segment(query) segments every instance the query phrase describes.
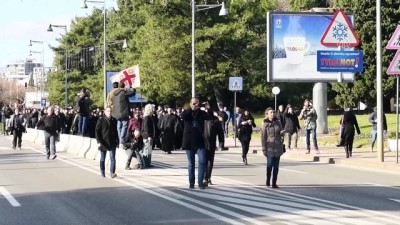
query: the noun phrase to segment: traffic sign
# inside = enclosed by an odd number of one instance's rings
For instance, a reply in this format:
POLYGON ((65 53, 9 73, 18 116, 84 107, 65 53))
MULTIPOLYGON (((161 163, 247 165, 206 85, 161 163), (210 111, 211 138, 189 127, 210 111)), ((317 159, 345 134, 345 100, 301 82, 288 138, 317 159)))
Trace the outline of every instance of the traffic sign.
POLYGON ((395 31, 391 37, 386 47, 386 49, 390 49, 399 50, 400 48, 400 25, 398 25, 395 31))
POLYGON ((243 89, 243 78, 241 77, 230 77, 229 80, 229 90, 232 91, 242 91, 243 89))
POLYGON ((338 10, 334 15, 332 20, 328 26, 321 39, 321 44, 328 47, 336 47, 341 45, 345 45, 347 47, 355 47, 359 45, 359 39, 348 17, 343 10, 338 10))
POLYGON ((41 106, 42 108, 46 107, 46 98, 41 98, 41 106))
POLYGON ((386 73, 389 75, 395 75, 400 74, 400 51, 397 51, 395 55, 388 68, 386 73))

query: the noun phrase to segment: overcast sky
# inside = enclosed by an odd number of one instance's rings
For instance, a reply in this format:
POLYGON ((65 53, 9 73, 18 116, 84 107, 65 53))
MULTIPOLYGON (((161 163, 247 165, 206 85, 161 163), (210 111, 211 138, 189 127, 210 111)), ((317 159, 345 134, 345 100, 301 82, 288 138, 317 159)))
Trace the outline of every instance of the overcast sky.
MULTIPOLYGON (((45 42, 44 57, 44 62, 45 66, 52 66, 54 54, 47 45, 57 46, 58 42, 54 40, 64 34, 64 29, 54 29, 54 32, 47 32, 48 24, 61 25, 67 25, 69 32, 71 21, 77 16, 84 16, 90 13, 93 7, 102 8, 102 4, 88 4, 89 9, 81 9, 82 0, 0 0, 1 4, 0 23, 0 67, 4 67, 8 64, 20 60, 24 60, 27 58, 31 58, 38 62, 41 62, 41 53, 29 56, 29 51, 42 51, 42 44, 34 44, 32 47, 28 46, 30 40, 41 41, 45 42)), ((116 6, 116 0, 105 0, 108 8, 116 6)))

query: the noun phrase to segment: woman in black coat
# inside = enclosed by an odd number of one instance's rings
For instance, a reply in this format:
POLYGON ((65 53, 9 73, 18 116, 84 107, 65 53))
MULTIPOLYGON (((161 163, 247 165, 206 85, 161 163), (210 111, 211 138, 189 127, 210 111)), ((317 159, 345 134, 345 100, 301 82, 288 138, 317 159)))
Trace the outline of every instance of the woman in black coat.
POLYGON ((353 142, 355 134, 355 130, 356 128, 358 134, 360 134, 360 130, 357 121, 356 117, 350 108, 348 111, 344 112, 343 117, 342 115, 341 123, 344 128, 342 133, 341 136, 341 140, 339 145, 345 147, 346 157, 347 158, 351 157, 352 156, 352 152, 353 142))
POLYGON ((253 127, 257 127, 256 126, 254 122, 254 118, 253 118, 248 110, 245 110, 238 123, 239 133, 238 137, 240 142, 241 142, 242 148, 242 154, 243 162, 246 166, 247 164, 247 154, 249 150, 249 147, 251 139, 252 131, 253 127))
POLYGON ((96 127, 96 139, 98 144, 98 148, 101 152, 100 167, 102 177, 105 177, 105 159, 107 151, 109 152, 110 156, 110 163, 111 161, 110 168, 111 178, 117 177, 117 174, 115 172, 115 159, 116 147, 118 146, 119 142, 117 127, 117 123, 116 119, 111 116, 111 108, 107 107, 105 110, 105 116, 101 117, 97 122, 96 127))

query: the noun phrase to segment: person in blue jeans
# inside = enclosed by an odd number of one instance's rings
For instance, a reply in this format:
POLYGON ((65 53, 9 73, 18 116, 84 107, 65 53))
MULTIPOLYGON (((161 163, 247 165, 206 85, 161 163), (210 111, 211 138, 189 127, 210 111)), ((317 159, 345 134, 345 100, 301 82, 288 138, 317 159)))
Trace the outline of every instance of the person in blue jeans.
MULTIPOLYGON (((377 137, 377 109, 378 108, 374 107, 374 111, 370 114, 369 119, 369 121, 372 125, 372 131, 371 148, 371 152, 373 152, 374 145, 376 141, 377 137)), ((387 123, 385 114, 383 112, 383 129, 386 134, 387 131, 387 123)))
POLYGON ((83 136, 87 134, 87 129, 88 119, 90 112, 90 106, 91 102, 89 93, 86 88, 83 88, 79 94, 78 93, 77 101, 77 105, 78 113, 77 111, 78 117, 78 134, 83 136))
MULTIPOLYGON (((186 150, 186 153, 188 161, 189 187, 190 189, 194 189, 195 181, 195 155, 197 152, 198 158, 198 185, 200 189, 205 189, 206 185, 203 181, 207 159, 206 154, 204 134, 204 122, 210 118, 207 112, 200 110, 199 99, 195 97, 190 100, 190 109, 186 110, 182 112, 181 117, 184 123, 183 137, 182 144, 182 149, 186 150)), ((208 110, 209 108, 209 104, 207 102, 204 107, 208 110)))
POLYGON ((107 107, 104 112, 105 116, 101 117, 98 121, 96 125, 96 138, 98 145, 98 149, 101 153, 100 164, 101 176, 105 178, 105 163, 106 153, 109 152, 110 158, 110 175, 112 179, 118 176, 115 172, 116 168, 116 162, 115 158, 116 148, 118 146, 119 142, 117 127, 117 123, 116 119, 111 116, 111 108, 107 107))
POLYGON ((263 120, 261 136, 262 136, 261 140, 262 148, 263 155, 267 158, 267 165, 266 186, 271 186, 271 177, 272 179, 272 188, 276 189, 279 188, 277 181, 279 169, 280 158, 283 153, 283 135, 285 131, 280 121, 275 116, 275 111, 270 107, 265 110, 265 119, 263 120))
POLYGON ((317 121, 317 115, 316 111, 312 106, 311 102, 310 101, 306 99, 304 102, 303 108, 300 113, 299 118, 299 120, 304 120, 304 128, 306 132, 306 141, 307 149, 306 154, 310 154, 310 135, 314 136, 313 137, 313 143, 316 154, 319 154, 319 147, 318 149, 316 130, 317 124, 316 119, 317 121))

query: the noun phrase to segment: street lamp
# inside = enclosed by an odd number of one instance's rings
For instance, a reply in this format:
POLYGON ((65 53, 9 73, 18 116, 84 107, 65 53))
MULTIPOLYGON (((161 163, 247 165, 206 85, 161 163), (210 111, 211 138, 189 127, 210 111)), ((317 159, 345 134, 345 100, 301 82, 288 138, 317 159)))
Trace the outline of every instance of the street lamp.
POLYGON ((103 95, 104 105, 104 109, 106 106, 106 101, 107 103, 106 95, 105 90, 106 92, 106 0, 101 1, 83 0, 81 7, 82 8, 86 9, 88 8, 87 3, 102 4, 103 4, 103 33, 104 31, 103 38, 103 55, 104 53, 103 60, 103 73, 104 73, 103 77, 104 83, 103 81, 104 91, 103 95))
MULTIPOLYGON (((41 100, 43 97, 43 88, 44 72, 44 43, 45 42, 41 41, 30 40, 30 42, 29 46, 32 46, 32 42, 33 43, 41 44, 42 46, 42 66, 41 77, 41 81, 40 85, 41 84, 40 88, 41 92, 41 100)), ((35 53, 39 53, 41 52, 30 51, 30 54, 35 53)))
POLYGON ((220 16, 224 16, 228 15, 228 10, 225 6, 225 3, 223 2, 220 4, 200 5, 196 5, 194 0, 191 1, 192 13, 192 97, 195 97, 195 15, 196 11, 202 11, 219 7, 221 7, 219 14, 220 16))
MULTIPOLYGON (((65 50, 65 108, 69 107, 68 106, 68 73, 67 75, 68 69, 68 62, 67 64, 68 56, 68 50, 65 50)), ((67 26, 65 25, 54 25, 50 24, 47 30, 49 32, 53 32, 53 27, 63 29, 65 30, 65 35, 67 32, 67 26)))

